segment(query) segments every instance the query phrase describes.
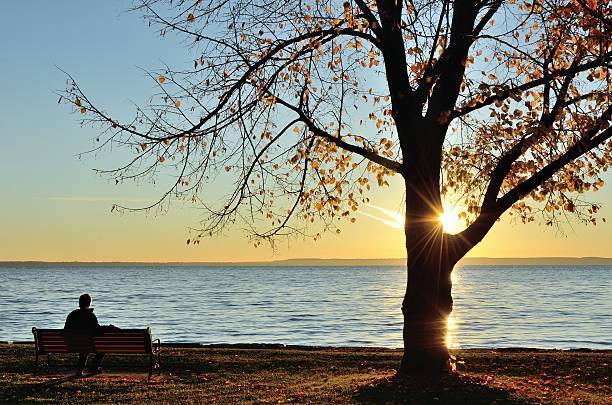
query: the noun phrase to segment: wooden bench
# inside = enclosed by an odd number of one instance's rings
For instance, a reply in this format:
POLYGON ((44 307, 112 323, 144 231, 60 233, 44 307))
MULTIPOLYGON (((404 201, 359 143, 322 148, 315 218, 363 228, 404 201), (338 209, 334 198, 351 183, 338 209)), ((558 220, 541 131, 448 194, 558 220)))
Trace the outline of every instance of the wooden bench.
POLYGON ((87 331, 60 329, 39 329, 34 327, 31 332, 34 334, 36 355, 35 374, 38 368, 39 356, 47 354, 47 365, 50 365, 50 353, 99 353, 130 354, 149 354, 149 380, 155 368, 160 375, 160 360, 161 344, 159 339, 152 340, 151 329, 121 329, 110 331, 103 330, 94 334, 87 331))

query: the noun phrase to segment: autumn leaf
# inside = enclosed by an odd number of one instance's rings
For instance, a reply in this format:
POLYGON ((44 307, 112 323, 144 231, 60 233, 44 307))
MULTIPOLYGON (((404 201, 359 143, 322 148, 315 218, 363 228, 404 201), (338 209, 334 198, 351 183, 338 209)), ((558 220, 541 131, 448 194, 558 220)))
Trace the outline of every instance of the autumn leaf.
POLYGON ((164 75, 160 74, 158 78, 159 83, 162 84, 165 82, 165 79, 164 75))
POLYGON ((194 15, 191 13, 189 13, 187 17, 187 20, 189 23, 193 23, 195 19, 194 15))
POLYGON ((76 105, 80 107, 81 105, 82 107, 82 101, 78 98, 76 98, 74 102, 75 104, 76 105))
POLYGON ((180 108, 181 104, 181 101, 177 99, 177 100, 174 101, 174 104, 176 108, 180 108))

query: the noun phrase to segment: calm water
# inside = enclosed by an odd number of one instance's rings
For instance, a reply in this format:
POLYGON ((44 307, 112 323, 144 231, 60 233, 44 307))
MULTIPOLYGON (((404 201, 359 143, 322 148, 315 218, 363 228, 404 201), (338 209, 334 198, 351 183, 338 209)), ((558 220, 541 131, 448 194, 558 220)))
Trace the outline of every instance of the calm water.
MULTIPOLYGON (((63 327, 66 314, 77 306, 77 298, 83 291, 92 294, 98 319, 103 324, 111 323, 121 327, 152 327, 154 335, 166 342, 235 343, 251 342, 320 345, 351 345, 401 347, 402 319, 400 309, 405 283, 405 272, 398 267, 205 267, 138 266, 134 267, 104 267, 0 268, 0 341, 32 340, 31 327, 63 327)), ((508 266, 473 266, 455 270, 454 305, 451 327, 452 347, 499 347, 520 346, 550 348, 612 348, 612 267, 508 266)))

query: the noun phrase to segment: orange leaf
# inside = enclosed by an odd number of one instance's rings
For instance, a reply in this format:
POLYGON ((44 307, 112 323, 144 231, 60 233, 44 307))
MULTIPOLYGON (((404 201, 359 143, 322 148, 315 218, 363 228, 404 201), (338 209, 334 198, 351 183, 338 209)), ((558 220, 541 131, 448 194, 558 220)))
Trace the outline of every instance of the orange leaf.
POLYGON ((75 103, 77 106, 82 106, 82 103, 80 99, 78 98, 76 98, 75 103))
POLYGON ((180 108, 181 102, 181 101, 177 99, 177 100, 174 101, 174 106, 175 104, 176 108, 180 108))
POLYGON ((163 74, 162 76, 161 73, 158 78, 159 83, 162 84, 165 82, 165 78, 163 74))
POLYGON ((187 20, 189 23, 193 23, 195 19, 194 15, 191 13, 189 13, 188 17, 187 15, 187 20))

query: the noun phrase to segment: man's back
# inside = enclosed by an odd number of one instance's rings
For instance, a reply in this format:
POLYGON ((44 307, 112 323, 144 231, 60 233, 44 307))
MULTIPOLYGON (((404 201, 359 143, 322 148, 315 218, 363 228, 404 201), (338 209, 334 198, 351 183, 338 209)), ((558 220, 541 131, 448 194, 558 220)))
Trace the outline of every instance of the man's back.
POLYGON ((71 312, 68 316, 65 323, 64 329, 91 330, 93 331, 99 327, 98 320, 93 312, 93 308, 80 308, 71 312))

